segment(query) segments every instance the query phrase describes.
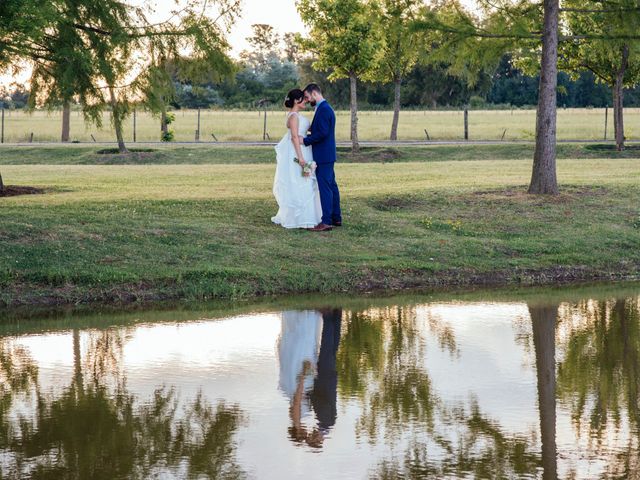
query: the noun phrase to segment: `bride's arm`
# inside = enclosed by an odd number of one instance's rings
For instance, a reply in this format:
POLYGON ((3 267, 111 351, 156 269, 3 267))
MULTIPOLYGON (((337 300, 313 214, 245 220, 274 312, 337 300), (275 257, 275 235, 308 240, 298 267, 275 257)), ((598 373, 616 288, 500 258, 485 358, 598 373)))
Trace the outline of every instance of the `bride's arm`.
POLYGON ((301 166, 304 166, 306 162, 302 153, 300 140, 298 132, 299 132, 299 119, 297 115, 291 115, 289 119, 289 128, 291 132, 292 141, 294 145, 295 152, 301 166))

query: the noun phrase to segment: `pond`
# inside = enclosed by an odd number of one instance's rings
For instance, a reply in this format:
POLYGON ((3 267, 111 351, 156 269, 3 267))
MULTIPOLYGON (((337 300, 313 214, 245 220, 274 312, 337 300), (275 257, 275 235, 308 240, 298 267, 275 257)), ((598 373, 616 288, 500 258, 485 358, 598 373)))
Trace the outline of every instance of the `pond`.
POLYGON ((4 316, 0 329, 0 478, 73 479, 186 478, 200 479, 519 478, 629 478, 640 468, 640 285, 597 285, 567 289, 454 293, 377 298, 301 298, 266 304, 192 307, 173 310, 120 313, 61 313, 44 317, 4 316))

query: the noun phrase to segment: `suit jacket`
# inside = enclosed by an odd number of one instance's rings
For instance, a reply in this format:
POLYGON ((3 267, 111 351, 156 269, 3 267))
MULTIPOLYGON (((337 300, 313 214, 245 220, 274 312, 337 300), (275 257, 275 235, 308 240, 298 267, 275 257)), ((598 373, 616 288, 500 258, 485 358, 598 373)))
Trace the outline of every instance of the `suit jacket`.
POLYGON ((336 162, 337 158, 336 148, 335 131, 336 119, 334 111, 326 100, 318 105, 312 122, 310 128, 310 134, 304 138, 304 145, 308 146, 312 146, 314 161, 318 164, 327 164, 336 162))

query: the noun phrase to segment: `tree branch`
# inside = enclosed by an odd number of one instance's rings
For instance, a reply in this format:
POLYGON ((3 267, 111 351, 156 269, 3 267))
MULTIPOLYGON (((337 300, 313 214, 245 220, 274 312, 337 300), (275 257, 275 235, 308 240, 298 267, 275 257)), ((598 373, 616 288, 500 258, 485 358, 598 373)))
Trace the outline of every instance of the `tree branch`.
POLYGON ((561 8, 560 11, 562 13, 566 12, 573 13, 621 13, 636 12, 640 12, 640 7, 635 7, 633 8, 607 9, 592 9, 570 8, 561 8))
POLYGON ((90 32, 98 34, 105 36, 109 36, 113 34, 111 32, 94 27, 92 27, 76 23, 74 23, 73 26, 78 29, 83 31, 90 32))

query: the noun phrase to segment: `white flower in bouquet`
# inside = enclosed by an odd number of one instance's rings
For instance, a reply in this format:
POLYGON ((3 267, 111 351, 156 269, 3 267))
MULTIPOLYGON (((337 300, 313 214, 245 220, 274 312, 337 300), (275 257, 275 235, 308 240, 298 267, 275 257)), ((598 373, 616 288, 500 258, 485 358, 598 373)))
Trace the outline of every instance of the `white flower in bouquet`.
MULTIPOLYGON (((301 165, 302 171, 302 175, 303 177, 307 177, 311 175, 315 171, 317 166, 316 162, 311 161, 313 162, 307 162, 303 165, 301 165)), ((298 158, 294 158, 294 162, 300 165, 300 161, 298 158)))

